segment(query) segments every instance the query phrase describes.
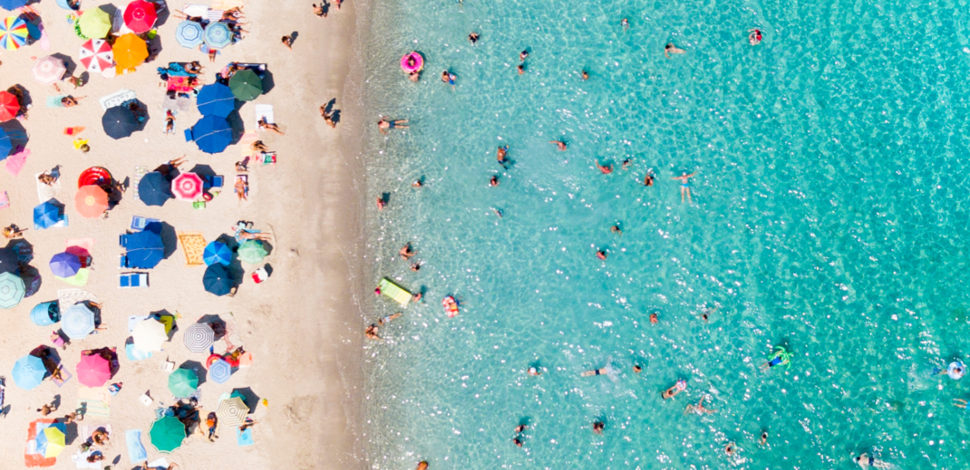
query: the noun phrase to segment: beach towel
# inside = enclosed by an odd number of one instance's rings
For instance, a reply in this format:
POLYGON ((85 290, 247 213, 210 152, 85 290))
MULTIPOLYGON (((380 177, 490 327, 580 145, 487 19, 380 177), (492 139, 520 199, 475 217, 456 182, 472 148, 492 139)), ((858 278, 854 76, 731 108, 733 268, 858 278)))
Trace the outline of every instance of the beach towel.
POLYGON ((74 376, 64 367, 63 363, 58 365, 58 368, 54 371, 58 372, 51 376, 52 381, 60 388, 69 381, 74 376))
POLYGON ((102 97, 99 102, 104 111, 113 107, 121 105, 128 101, 137 99, 135 92, 129 89, 121 89, 116 92, 102 97))
POLYGON ((91 416, 105 418, 110 418, 110 411, 109 396, 107 390, 103 388, 78 387, 78 397, 77 404, 78 408, 84 410, 84 417, 91 416))
POLYGON ((141 431, 137 429, 132 429, 125 432, 129 463, 136 465, 147 460, 147 452, 141 441, 141 431))
POLYGON ((187 232, 178 234, 177 236, 185 256, 187 265, 203 265, 203 253, 206 245, 206 241, 202 234, 198 232, 187 232))
POLYGON ((125 345, 125 354, 127 359, 131 361, 138 361, 146 359, 152 357, 152 352, 143 351, 135 347, 133 343, 129 343, 125 345))
POLYGON ((64 95, 58 95, 48 96, 46 100, 46 106, 48 107, 55 108, 64 107, 62 99, 70 95, 62 94, 64 95))
POLYGON ((169 76, 167 83, 167 90, 173 90, 179 93, 187 93, 195 91, 195 87, 199 85, 198 80, 195 76, 169 76))
POLYGON ((2 190, 4 191, 0 191, 0 209, 9 207, 10 203, 9 200, 9 196, 7 192, 8 191, 2 190))
POLYGON ((164 458, 160 458, 148 463, 148 467, 150 470, 163 469, 167 469, 170 465, 168 461, 164 458))
POLYGON ((244 6, 244 0, 212 0, 211 5, 211 9, 218 11, 223 11, 228 10, 235 7, 240 7, 244 6))
MULTIPOLYGON (((139 198, 138 192, 138 188, 140 180, 149 172, 148 169, 142 166, 135 166, 134 171, 128 188, 135 190, 134 191, 136 198, 139 198)), ((156 219, 147 219, 153 221, 156 219)), ((134 219, 133 222, 134 225, 134 219)))
POLYGON ((236 430, 237 442, 239 446, 249 446, 254 444, 253 437, 253 428, 250 427, 245 430, 240 432, 238 428, 236 430))
POLYGON ((37 189, 37 194, 39 202, 42 203, 51 199, 57 199, 61 189, 62 178, 58 178, 55 182, 49 185, 40 182, 38 178, 44 173, 40 172, 35 174, 34 175, 34 179, 37 189))
POLYGON ((30 149, 25 149, 9 156, 5 160, 5 169, 13 176, 18 176, 24 165, 28 156, 30 155, 30 149))
POLYGON ((274 111, 272 105, 264 104, 254 104, 253 106, 255 118, 254 129, 259 129, 258 124, 264 117, 267 123, 275 123, 274 111))
POLYGON ((28 427, 28 433, 24 457, 26 467, 48 467, 53 466, 56 462, 56 458, 46 458, 36 453, 36 437, 39 431, 47 427, 55 421, 54 419, 39 419, 30 423, 28 427))

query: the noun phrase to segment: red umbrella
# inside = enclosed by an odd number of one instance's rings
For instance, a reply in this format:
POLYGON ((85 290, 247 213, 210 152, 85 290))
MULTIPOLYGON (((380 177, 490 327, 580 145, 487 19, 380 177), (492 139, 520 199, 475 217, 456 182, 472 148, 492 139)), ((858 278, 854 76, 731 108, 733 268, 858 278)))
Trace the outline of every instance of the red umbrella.
POLYGON ((18 98, 12 93, 5 91, 0 91, 0 122, 7 121, 15 118, 19 112, 20 106, 18 98))
POLYGON ((155 7, 153 3, 143 0, 133 0, 126 8, 123 16, 126 26, 134 32, 138 34, 144 33, 150 30, 154 24, 157 18, 155 7))
POLYGON ((78 183, 78 187, 93 185, 104 185, 112 181, 112 176, 108 170, 102 167, 94 166, 83 171, 79 176, 78 183))
POLYGON ((96 185, 88 185, 80 188, 76 194, 76 208, 80 215, 87 218, 96 218, 102 216, 109 206, 108 195, 102 188, 96 185))
POLYGON ((192 201, 199 197, 203 191, 203 181, 197 174, 190 172, 180 173, 172 182, 171 190, 176 199, 192 201))
POLYGON ((96 351, 83 351, 81 357, 80 361, 76 367, 77 378, 81 384, 90 387, 101 387, 112 377, 110 361, 96 351))

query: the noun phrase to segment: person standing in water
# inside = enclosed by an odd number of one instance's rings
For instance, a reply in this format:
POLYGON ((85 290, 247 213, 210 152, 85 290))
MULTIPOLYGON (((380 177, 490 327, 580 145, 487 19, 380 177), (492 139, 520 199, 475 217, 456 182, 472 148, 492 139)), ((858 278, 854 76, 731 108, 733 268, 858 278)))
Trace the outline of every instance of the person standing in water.
POLYGON ((692 203, 691 193, 689 179, 694 176, 697 172, 689 174, 684 173, 680 176, 676 176, 671 179, 673 179, 681 181, 681 188, 680 190, 682 203, 686 199, 687 203, 692 203))

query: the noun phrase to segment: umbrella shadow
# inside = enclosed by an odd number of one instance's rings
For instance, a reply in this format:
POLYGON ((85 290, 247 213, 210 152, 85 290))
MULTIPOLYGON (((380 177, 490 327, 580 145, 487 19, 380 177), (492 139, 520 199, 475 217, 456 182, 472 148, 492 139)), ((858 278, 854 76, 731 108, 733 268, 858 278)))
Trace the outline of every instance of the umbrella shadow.
POLYGON ((19 263, 29 263, 33 258, 33 245, 25 239, 18 239, 9 242, 5 249, 11 250, 15 255, 19 263))
POLYGON ((156 14, 157 16, 154 28, 157 28, 165 23, 168 19, 170 15, 170 12, 166 2, 156 2, 156 14))
MULTIPOLYGON (((7 135, 10 139, 10 142, 14 149, 12 153, 17 152, 26 147, 29 139, 29 135, 23 125, 16 118, 5 122, 0 123, 0 127, 7 135)), ((22 113, 26 110, 26 106, 22 103, 21 107, 22 113)))
POLYGON ((30 297, 38 292, 42 284, 42 278, 40 272, 35 267, 22 263, 20 267, 20 276, 25 285, 25 292, 24 297, 30 297))
POLYGON ((198 378, 198 386, 200 387, 206 382, 207 370, 200 362, 196 361, 184 361, 179 367, 179 368, 191 370, 195 372, 198 378))
POLYGON ((260 398, 250 387, 244 387, 242 388, 234 388, 231 393, 234 394, 242 395, 242 399, 245 404, 249 409, 248 412, 252 414, 255 410, 260 398))
POLYGON ((135 131, 140 131, 144 130, 150 117, 149 114, 147 105, 137 99, 132 99, 121 104, 128 107, 128 108, 136 118, 138 125, 135 131))
POLYGON ((175 332, 178 331, 178 327, 176 323, 176 319, 177 317, 165 309, 150 312, 149 317, 154 319, 164 324, 163 317, 171 317, 172 328, 167 334, 169 342, 171 340, 175 332))
POLYGON ((25 20, 28 31, 28 37, 26 41, 26 45, 31 45, 38 41, 43 35, 44 27, 41 17, 29 11, 25 11, 19 15, 20 17, 25 20))
POLYGON ((227 333, 227 323, 219 315, 211 314, 207 314, 198 319, 197 323, 208 324, 214 333, 214 341, 221 340, 227 333))
POLYGON ((227 246, 232 252, 236 252, 238 250, 239 244, 237 240, 233 236, 226 234, 221 234, 215 241, 221 242, 227 246))
POLYGON ((65 74, 61 78, 64 76, 72 76, 77 67, 77 65, 71 57, 65 54, 61 53, 55 53, 50 55, 61 61, 64 65, 66 69, 65 74))
POLYGON ((146 39, 146 44, 148 52, 148 56, 145 60, 145 63, 149 63, 154 61, 158 56, 162 50, 161 35, 157 35, 151 39, 146 39))
POLYGON ((94 323, 96 328, 102 324, 102 314, 101 309, 99 304, 96 304, 90 301, 83 301, 82 303, 87 307, 93 312, 94 323))
MULTIPOLYGON (((73 423, 63 423, 65 427, 65 444, 69 446, 73 444, 79 437, 78 426, 77 424, 72 422, 73 423)), ((81 405, 85 408, 83 412, 86 412, 86 405, 81 405)), ((83 416, 83 413, 79 412, 78 414, 83 416)))
POLYGON ((160 222, 161 228, 159 234, 163 243, 163 258, 166 259, 174 253, 177 247, 177 236, 174 227, 166 222, 160 222))
POLYGON ((275 87, 275 83, 272 72, 267 67, 262 73, 261 77, 262 81, 262 94, 267 94, 275 87))
POLYGON ((228 122, 232 131, 232 137, 230 145, 237 144, 240 140, 245 131, 245 126, 244 121, 240 115, 238 108, 226 117, 227 122, 228 122))

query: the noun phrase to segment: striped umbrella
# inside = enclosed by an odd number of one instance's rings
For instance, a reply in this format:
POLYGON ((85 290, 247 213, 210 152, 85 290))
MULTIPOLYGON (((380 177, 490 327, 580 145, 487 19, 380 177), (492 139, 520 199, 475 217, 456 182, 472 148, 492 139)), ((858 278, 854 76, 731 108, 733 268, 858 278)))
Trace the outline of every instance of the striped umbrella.
POLYGON ((0 91, 0 122, 7 121, 15 118, 19 112, 20 108, 20 104, 18 98, 13 94, 7 91, 0 91))
POLYGON ((79 61, 88 71, 95 72, 102 72, 109 69, 114 66, 114 60, 113 49, 111 45, 102 39, 90 39, 83 43, 79 51, 79 61))
POLYGON ((22 278, 10 272, 0 273, 0 308, 7 309, 12 308, 20 303, 25 294, 25 285, 22 278))
POLYGON ((214 343, 214 331, 208 324, 202 323, 196 323, 191 325, 186 329, 183 337, 183 341, 186 347, 192 352, 200 353, 205 351, 214 343))
POLYGON ((0 46, 7 50, 14 50, 26 44, 29 34, 26 21, 18 16, 8 16, 0 24, 0 46))
POLYGON ((214 22, 206 26, 204 33, 204 41, 207 46, 214 49, 220 49, 231 44, 232 38, 232 33, 226 24, 221 22, 214 22))
POLYGON ((180 174, 172 180, 171 187, 171 191, 176 199, 188 201, 192 201, 198 198, 203 193, 203 181, 196 173, 188 172, 180 174))
POLYGON ((59 81, 66 71, 66 68, 63 61, 55 56, 51 55, 47 55, 38 59, 33 66, 32 71, 36 80, 42 83, 50 84, 59 81))
POLYGON ((249 412, 249 408, 241 398, 236 395, 231 397, 220 402, 216 412, 218 418, 221 423, 230 427, 236 427, 241 425, 245 422, 245 418, 249 412))
POLYGON ((218 359, 208 366, 208 378, 217 383, 224 383, 229 380, 232 373, 232 367, 228 362, 222 359, 218 359))
POLYGON ((175 33, 177 42, 184 47, 189 48, 193 48, 203 43, 204 32, 201 24, 194 21, 185 20, 177 25, 176 33, 175 33))

